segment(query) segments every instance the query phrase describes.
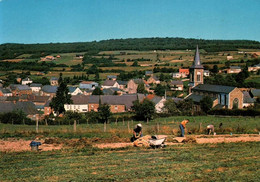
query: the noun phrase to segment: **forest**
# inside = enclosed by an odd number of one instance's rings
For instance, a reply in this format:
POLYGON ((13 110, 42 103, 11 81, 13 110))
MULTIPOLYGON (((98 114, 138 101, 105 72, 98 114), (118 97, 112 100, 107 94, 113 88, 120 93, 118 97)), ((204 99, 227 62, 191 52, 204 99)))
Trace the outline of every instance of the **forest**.
POLYGON ((191 49, 193 50, 196 46, 198 44, 200 48, 208 52, 227 51, 242 49, 260 49, 260 42, 256 41, 246 40, 213 40, 197 39, 175 38, 140 38, 118 39, 114 39, 98 41, 86 42, 64 43, 57 43, 35 44, 26 44, 8 43, 0 45, 0 59, 12 59, 23 54, 31 54, 31 58, 37 58, 48 55, 54 53, 84 52, 88 52, 88 54, 92 55, 102 51, 127 50, 137 50, 141 51, 154 50, 180 50, 191 49))

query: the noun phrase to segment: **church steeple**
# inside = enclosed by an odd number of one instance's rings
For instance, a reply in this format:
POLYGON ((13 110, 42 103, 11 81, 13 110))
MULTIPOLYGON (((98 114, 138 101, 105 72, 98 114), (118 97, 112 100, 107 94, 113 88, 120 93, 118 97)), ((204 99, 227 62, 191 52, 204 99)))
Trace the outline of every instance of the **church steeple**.
POLYGON ((193 65, 192 64, 191 68, 204 68, 201 64, 200 58, 198 45, 197 45, 195 53, 193 65))
POLYGON ((203 76, 204 72, 204 68, 201 64, 200 58, 198 45, 197 45, 194 57, 193 65, 190 68, 190 84, 188 84, 192 87, 193 87, 199 84, 203 84, 204 81, 203 76))

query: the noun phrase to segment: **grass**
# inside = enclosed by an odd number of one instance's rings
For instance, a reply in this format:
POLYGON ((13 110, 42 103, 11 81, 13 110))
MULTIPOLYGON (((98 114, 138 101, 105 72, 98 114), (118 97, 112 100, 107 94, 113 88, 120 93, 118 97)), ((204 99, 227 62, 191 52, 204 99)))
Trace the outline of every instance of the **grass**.
MULTIPOLYGON (((77 125, 77 130, 75 133, 73 130, 73 125, 48 125, 50 126, 40 125, 39 128, 39 133, 35 133, 36 130, 34 125, 22 125, 0 124, 0 138, 14 137, 29 138, 34 138, 35 136, 50 137, 77 138, 85 137, 90 138, 99 138, 101 143, 104 140, 109 142, 109 139, 113 138, 119 141, 128 141, 132 134, 132 129, 139 121, 125 121, 123 124, 122 120, 119 120, 118 123, 113 122, 106 125, 106 131, 104 132, 104 124, 81 124, 77 125)), ((190 121, 187 125, 187 131, 190 135, 197 134, 206 134, 206 127, 209 123, 215 125, 215 129, 218 134, 258 134, 260 130, 260 117, 225 117, 203 116, 192 117, 184 116, 177 116, 175 117, 164 118, 160 118, 150 121, 149 123, 143 122, 143 130, 144 135, 150 134, 148 135, 162 134, 172 136, 179 136, 179 125, 181 121, 185 119, 189 119, 190 121), (217 128, 221 122, 223 125, 221 129, 217 128)))
POLYGON ((1 157, 0 166, 0 177, 1 181, 92 181, 259 181, 260 171, 259 172, 260 164, 260 142, 249 143, 239 143, 205 144, 201 145, 197 144, 186 144, 178 146, 169 146, 163 149, 147 149, 131 148, 112 150, 104 150, 87 147, 80 149, 70 149, 58 151, 41 152, 5 153, 0 153, 1 157))

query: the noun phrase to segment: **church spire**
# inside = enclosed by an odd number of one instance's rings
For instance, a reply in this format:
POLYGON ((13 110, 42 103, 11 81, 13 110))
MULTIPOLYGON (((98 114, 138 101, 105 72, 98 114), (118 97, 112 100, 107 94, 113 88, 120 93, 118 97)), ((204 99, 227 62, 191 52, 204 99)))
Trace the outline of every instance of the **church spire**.
POLYGON ((192 64, 191 68, 203 68, 203 66, 201 64, 200 58, 198 45, 197 45, 195 53, 193 65, 192 64))

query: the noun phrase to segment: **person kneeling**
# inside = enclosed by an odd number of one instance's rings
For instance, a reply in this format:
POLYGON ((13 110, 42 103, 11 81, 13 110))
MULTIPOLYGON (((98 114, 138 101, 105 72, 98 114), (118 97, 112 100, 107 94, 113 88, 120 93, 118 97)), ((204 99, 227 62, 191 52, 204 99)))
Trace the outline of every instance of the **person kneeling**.
POLYGON ((137 124, 133 130, 133 137, 131 137, 131 142, 133 142, 139 138, 143 136, 142 131, 142 124, 138 123, 140 124, 137 124))

